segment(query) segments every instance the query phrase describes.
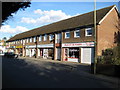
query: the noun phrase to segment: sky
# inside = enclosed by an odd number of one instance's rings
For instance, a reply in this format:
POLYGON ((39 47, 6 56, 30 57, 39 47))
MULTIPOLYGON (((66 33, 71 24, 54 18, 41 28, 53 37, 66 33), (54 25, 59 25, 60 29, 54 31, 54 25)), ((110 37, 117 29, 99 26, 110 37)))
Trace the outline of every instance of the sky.
MULTIPOLYGON (((94 10, 94 2, 31 2, 31 3, 30 7, 26 8, 25 11, 21 10, 20 9, 17 13, 13 14, 13 17, 6 21, 2 27, 1 26, 0 33, 0 39, 4 38, 2 37, 7 37, 8 40, 10 37, 23 32, 34 29, 35 28, 39 27, 55 22, 72 17, 78 15, 89 12, 94 10)), ((118 2, 97 2, 97 9, 99 9, 113 5, 116 5, 118 8, 118 2)))

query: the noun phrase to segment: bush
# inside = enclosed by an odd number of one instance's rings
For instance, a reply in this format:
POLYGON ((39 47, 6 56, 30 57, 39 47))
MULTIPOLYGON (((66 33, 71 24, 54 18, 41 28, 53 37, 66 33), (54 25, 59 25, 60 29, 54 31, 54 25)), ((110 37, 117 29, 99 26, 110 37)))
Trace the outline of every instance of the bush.
POLYGON ((103 64, 107 64, 120 65, 120 47, 118 46, 117 46, 112 49, 107 49, 103 51, 102 52, 102 56, 99 56, 97 59, 98 63, 103 64))
POLYGON ((102 64, 104 64, 105 63, 104 56, 98 56, 97 61, 97 63, 102 64))

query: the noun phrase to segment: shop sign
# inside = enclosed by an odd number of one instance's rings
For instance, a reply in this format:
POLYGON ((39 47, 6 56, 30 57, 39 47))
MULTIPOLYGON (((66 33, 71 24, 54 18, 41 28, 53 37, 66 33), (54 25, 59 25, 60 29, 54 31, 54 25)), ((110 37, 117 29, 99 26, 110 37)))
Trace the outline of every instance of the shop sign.
POLYGON ((16 48, 22 48, 24 46, 16 46, 16 48))
POLYGON ((84 47, 89 46, 87 47, 92 46, 93 47, 94 46, 94 42, 84 42, 82 43, 66 43, 62 44, 62 47, 84 47))
POLYGON ((11 46, 10 48, 15 48, 15 46, 11 46))
POLYGON ((36 45, 27 45, 26 48, 36 48, 36 45))
POLYGON ((43 48, 52 47, 53 49, 53 44, 45 44, 43 45, 37 45, 38 48, 43 48))
POLYGON ((6 48, 15 48, 15 46, 6 46, 6 48))

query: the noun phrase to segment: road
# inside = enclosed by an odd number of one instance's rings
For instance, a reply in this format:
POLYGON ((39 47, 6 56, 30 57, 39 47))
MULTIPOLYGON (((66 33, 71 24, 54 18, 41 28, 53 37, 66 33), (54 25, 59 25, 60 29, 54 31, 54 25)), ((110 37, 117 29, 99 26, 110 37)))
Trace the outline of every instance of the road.
MULTIPOLYGON (((116 79, 113 81, 106 79, 101 78, 89 73, 89 68, 88 66, 80 65, 79 66, 79 70, 73 68, 72 69, 73 65, 68 64, 70 65, 64 63, 44 60, 36 60, 19 58, 19 59, 8 58, 2 57, 2 86, 3 90, 5 88, 118 88, 118 80, 116 79)), ((73 64, 75 65, 73 66, 78 66, 78 64, 73 64)))

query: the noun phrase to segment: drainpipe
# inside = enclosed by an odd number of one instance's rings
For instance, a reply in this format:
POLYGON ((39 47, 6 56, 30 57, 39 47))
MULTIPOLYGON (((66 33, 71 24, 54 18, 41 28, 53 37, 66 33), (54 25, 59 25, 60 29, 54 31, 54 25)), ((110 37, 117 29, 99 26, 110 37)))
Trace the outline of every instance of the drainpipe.
POLYGON ((38 46, 38 39, 36 35, 36 43, 35 41, 36 47, 36 54, 35 58, 39 57, 38 56, 38 49, 37 44, 38 46))
POLYGON ((54 33, 54 38, 53 42, 54 50, 54 60, 56 60, 56 33, 54 33))
POLYGON ((16 49, 16 40, 15 42, 15 46, 14 44, 15 48, 14 46, 15 50, 15 54, 17 54, 16 49))
POLYGON ((63 32, 61 32, 61 42, 59 43, 61 43, 60 47, 61 51, 60 56, 61 54, 61 61, 63 61, 63 50, 62 46, 63 40, 63 32))
POLYGON ((24 45, 24 57, 26 57, 26 40, 25 38, 24 45))
POLYGON ((24 58, 24 39, 22 39, 22 55, 24 58))

